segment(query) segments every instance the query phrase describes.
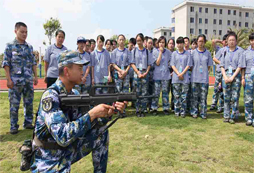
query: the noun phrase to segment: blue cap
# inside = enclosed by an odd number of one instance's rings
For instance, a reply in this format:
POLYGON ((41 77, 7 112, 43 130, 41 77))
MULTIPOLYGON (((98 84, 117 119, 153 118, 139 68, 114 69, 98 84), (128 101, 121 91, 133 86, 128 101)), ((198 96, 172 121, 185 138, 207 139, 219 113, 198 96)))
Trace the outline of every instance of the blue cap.
POLYGON ((86 40, 84 37, 80 36, 77 38, 77 43, 80 42, 85 42, 86 40))
POLYGON ((58 66, 59 68, 65 66, 69 64, 76 64, 85 65, 89 64, 89 61, 86 60, 81 57, 79 52, 75 51, 67 50, 63 52, 59 55, 58 60, 58 66))

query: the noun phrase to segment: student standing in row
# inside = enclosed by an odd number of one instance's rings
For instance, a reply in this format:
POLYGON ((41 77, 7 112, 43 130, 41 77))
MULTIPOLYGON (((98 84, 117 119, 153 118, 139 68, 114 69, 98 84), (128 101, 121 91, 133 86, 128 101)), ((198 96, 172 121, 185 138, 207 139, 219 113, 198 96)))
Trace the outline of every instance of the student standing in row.
POLYGON ((246 124, 247 126, 251 126, 251 124, 254 128, 253 118, 254 120, 253 112, 253 108, 254 90, 254 33, 252 33, 249 37, 250 44, 251 48, 245 51, 243 56, 244 62, 245 63, 244 66, 246 66, 246 69, 242 69, 242 84, 244 88, 244 96, 245 110, 245 114, 246 124))
MULTIPOLYGON (((92 85, 104 85, 111 81, 110 66, 110 55, 108 51, 103 48, 104 43, 105 39, 104 36, 100 35, 97 38, 97 49, 95 50, 91 53, 92 67, 92 85)), ((100 89, 102 88, 99 88, 95 90, 97 94, 106 93, 108 89, 106 88, 100 89)))
MULTIPOLYGON (((136 87, 134 85, 134 71, 132 67, 130 66, 129 72, 130 84, 129 82, 130 90, 131 92, 136 91, 136 87)), ((130 38, 128 45, 128 49, 131 53, 134 48, 135 50, 136 43, 136 39, 134 38, 130 38)), ((134 108, 135 108, 136 103, 134 102, 133 101, 131 106, 134 108)))
MULTIPOLYGON (((149 56, 148 50, 144 48, 143 44, 144 42, 144 35, 141 33, 136 36, 136 41, 138 45, 138 47, 133 50, 132 53, 132 58, 130 62, 132 67, 133 68, 135 72, 134 76, 134 80, 136 83, 137 88, 136 91, 139 96, 145 96, 147 95, 148 87, 148 73, 150 69, 152 62, 153 57, 149 56)), ((138 99, 136 102, 136 115, 139 117, 143 117, 145 116, 144 112, 146 108, 147 110, 147 99, 138 99)))
POLYGON ((105 43, 105 47, 108 52, 112 52, 112 47, 113 45, 111 40, 109 39, 107 39, 105 43))
POLYGON ((192 67, 192 63, 193 65, 191 54, 187 51, 184 50, 184 41, 183 37, 179 37, 176 42, 177 42, 177 46, 178 50, 174 52, 173 52, 170 65, 174 71, 172 81, 174 95, 174 99, 175 109, 174 111, 176 116, 180 116, 184 118, 186 116, 187 110, 187 96, 189 89, 190 81, 188 73, 189 68, 192 67))
POLYGON ((237 35, 233 32, 229 32, 227 38, 228 48, 225 55, 222 57, 220 65, 222 74, 223 76, 223 80, 222 85, 223 83, 224 104, 224 122, 228 122, 232 124, 236 123, 235 122, 235 116, 237 115, 238 109, 238 104, 240 95, 241 83, 241 73, 240 75, 241 68, 245 68, 244 59, 242 56, 243 52, 243 50, 237 47, 237 35), (232 107, 232 112, 230 116, 230 110, 232 107))
MULTIPOLYGON (((171 90, 171 110, 174 111, 174 97, 172 83, 172 77, 173 71, 172 67, 169 67, 170 69, 171 78, 169 84, 169 93, 171 90)), ((168 50, 172 53, 171 54, 175 51, 175 40, 171 38, 171 39, 168 40, 167 46, 168 50)))
POLYGON ((213 64, 211 53, 204 47, 207 40, 205 35, 202 34, 197 37, 198 48, 196 49, 192 52, 193 62, 193 66, 191 75, 191 79, 192 99, 191 114, 193 118, 197 118, 198 116, 198 108, 200 105, 200 115, 202 119, 206 119, 207 117, 207 98, 209 86, 209 72, 210 68, 213 64))
POLYGON ((90 45, 91 43, 90 52, 91 54, 95 49, 96 45, 96 41, 94 39, 90 39, 90 43, 91 41, 90 45))
POLYGON ((59 76, 58 65, 57 59, 59 55, 67 49, 63 44, 63 43, 65 39, 65 32, 62 30, 58 30, 55 35, 56 39, 56 43, 52 45, 50 45, 47 49, 44 57, 45 65, 45 70, 46 78, 43 80, 47 83, 47 87, 51 86, 56 81, 59 76))
MULTIPOLYGON (((153 95, 154 91, 154 82, 153 78, 154 64, 151 64, 151 67, 149 71, 149 78, 148 91, 148 95, 153 95)), ((150 37, 148 37, 147 40, 146 46, 147 44, 148 53, 149 53, 152 58, 153 56, 153 50, 154 52, 153 43, 153 39, 150 37)), ((148 101, 148 103, 147 107, 149 110, 150 112, 152 103, 152 98, 149 98, 148 101)), ((147 113, 147 110, 145 110, 145 113, 147 113)))
POLYGON ((162 35, 158 40, 159 46, 159 50, 154 51, 153 55, 155 61, 153 77, 154 81, 154 91, 156 98, 153 98, 152 105, 152 113, 157 116, 158 103, 160 95, 161 89, 162 91, 162 96, 163 110, 165 115, 169 115, 169 92, 168 88, 171 77, 169 69, 169 65, 171 58, 171 53, 168 49, 164 48, 166 47, 166 38, 162 35))

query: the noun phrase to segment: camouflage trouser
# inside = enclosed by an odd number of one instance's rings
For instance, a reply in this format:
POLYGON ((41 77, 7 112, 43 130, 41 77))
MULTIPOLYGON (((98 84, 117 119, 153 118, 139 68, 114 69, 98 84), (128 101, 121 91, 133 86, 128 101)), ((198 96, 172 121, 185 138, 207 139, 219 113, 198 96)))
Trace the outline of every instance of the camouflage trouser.
MULTIPOLYGON (((154 91, 154 81, 150 76, 149 78, 148 91, 148 95, 153 95, 154 91)), ((152 98, 149 98, 148 100, 148 104, 149 108, 151 108, 152 102, 152 98)))
POLYGON ((189 85, 191 84, 174 83, 176 84, 173 84, 174 103, 174 108, 175 108, 174 110, 176 115, 186 115, 187 103, 187 96, 189 89, 189 85))
MULTIPOLYGON (((186 111, 189 113, 190 113, 191 107, 192 92, 192 88, 190 83, 189 88, 187 95, 187 107, 186 111)), ((191 78, 191 72, 189 69, 188 74, 189 78, 191 78)))
POLYGON ((161 89, 162 91, 162 96, 163 110, 169 110, 169 92, 168 90, 169 80, 155 80, 154 83, 154 95, 157 97, 152 99, 152 107, 151 105, 152 110, 157 110, 158 108, 158 104, 160 96, 161 89))
POLYGON ((248 120, 252 120, 254 119, 253 114, 253 106, 254 90, 254 76, 250 74, 245 74, 245 82, 244 95, 245 111, 245 119, 248 120))
POLYGON ((191 83, 192 92, 191 107, 191 115, 198 115, 198 108, 200 105, 200 116, 202 117, 207 116, 207 99, 209 84, 203 83, 191 83), (200 104, 199 102, 200 100, 200 104))
MULTIPOLYGON (((135 86, 136 83, 136 91, 138 96, 147 96, 148 90, 148 75, 144 78, 134 78, 135 85, 134 83, 135 86)), ((136 111, 139 112, 139 111, 143 112, 145 112, 143 111, 147 109, 147 104, 148 100, 146 99, 137 99, 136 104, 136 111)), ((143 74, 146 71, 142 71, 143 74)))
POLYGON ((79 91, 80 94, 88 94, 91 88, 91 86, 89 85, 79 84, 81 85, 75 85, 75 87, 74 88, 79 91))
MULTIPOLYGON (((98 94, 104 94, 108 93, 108 88, 96 88, 95 93, 98 94)), ((108 84, 105 83, 97 83, 96 85, 95 83, 95 87, 97 85, 101 85, 99 86, 103 85, 104 86, 108 84)))
POLYGON ((121 93, 128 93, 129 91, 129 81, 130 83, 129 75, 125 75, 127 76, 123 79, 115 79, 116 91, 116 92, 121 93))
POLYGON ((214 91, 212 103, 211 107, 216 107, 217 105, 218 99, 219 101, 219 103, 218 110, 222 110, 224 105, 223 93, 220 89, 219 86, 220 82, 222 86, 222 73, 220 72, 216 72, 215 78, 214 91))
POLYGON ((25 82, 27 83, 24 85, 13 85, 15 86, 11 89, 9 89, 9 93, 10 109, 10 122, 11 126, 10 129, 17 129, 19 128, 18 121, 18 113, 21 97, 22 94, 23 96, 24 115, 25 120, 24 121, 23 126, 25 126, 29 124, 32 124, 33 118, 33 104, 34 94, 33 81, 29 82, 25 82))
MULTIPOLYGON (((236 115, 238 115, 239 110, 238 109, 240 95, 241 83, 241 77, 240 72, 235 78, 232 83, 227 83, 226 85, 224 78, 222 82, 223 86, 224 102, 224 118, 229 118, 234 119, 236 115), (230 110, 232 107, 232 113, 230 116, 230 110)), ((227 76, 230 77, 231 75, 230 76, 227 72, 227 76)))
MULTIPOLYGON (((52 155, 49 155, 49 150, 40 149, 35 152, 35 158, 31 167, 31 171, 34 173, 41 172, 47 172, 51 173, 55 172, 62 173, 67 173, 71 172, 71 165, 80 160, 92 152, 92 157, 94 169, 94 173, 106 173, 108 156, 109 135, 107 130, 101 137, 96 137, 99 133, 99 129, 93 129, 92 131, 85 135, 76 139, 78 140, 73 147, 69 147, 64 151, 52 150, 52 155)), ((100 127, 100 132, 102 129, 100 127)))

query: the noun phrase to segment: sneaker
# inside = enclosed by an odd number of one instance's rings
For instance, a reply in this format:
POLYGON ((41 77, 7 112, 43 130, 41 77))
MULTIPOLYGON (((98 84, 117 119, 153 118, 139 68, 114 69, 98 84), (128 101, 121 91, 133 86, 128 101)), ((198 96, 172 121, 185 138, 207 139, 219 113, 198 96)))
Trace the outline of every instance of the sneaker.
POLYGON ((216 113, 222 113, 223 112, 222 108, 221 110, 217 110, 216 113))
POLYGON ((195 118, 199 117, 196 115, 191 116, 194 118, 195 118))
POLYGON ((140 113, 138 112, 136 112, 136 116, 139 117, 140 117, 140 113))
POLYGON ((181 117, 184 118, 186 117, 185 114, 181 114, 181 117))
POLYGON ((11 129, 10 132, 10 134, 17 134, 18 133, 18 129, 11 129))
POLYGON ((24 129, 34 129, 34 126, 32 124, 28 124, 24 126, 24 129))
POLYGON ((175 112, 175 116, 178 117, 181 115, 177 113, 176 114, 175 112))
POLYGON ((223 122, 228 123, 229 122, 229 118, 225 118, 223 122))
POLYGON ((252 120, 248 119, 246 123, 247 126, 251 126, 252 124, 252 120))
POLYGON ((157 110, 152 110, 151 112, 154 116, 158 115, 158 114, 157 110))
POLYGON ((164 115, 169 115, 169 111, 167 110, 162 111, 164 112, 164 115))
POLYGON ((140 117, 145 117, 145 116, 144 112, 141 112, 140 117))
POLYGON ((144 113, 148 113, 148 110, 146 109, 145 108, 144 113))
POLYGON ((207 117, 205 116, 201 116, 202 119, 207 119, 207 117))
POLYGON ((229 123, 231 124, 235 124, 235 121, 233 119, 229 119, 229 123))
POLYGON ((211 107, 210 108, 211 111, 216 109, 217 108, 213 106, 211 107))

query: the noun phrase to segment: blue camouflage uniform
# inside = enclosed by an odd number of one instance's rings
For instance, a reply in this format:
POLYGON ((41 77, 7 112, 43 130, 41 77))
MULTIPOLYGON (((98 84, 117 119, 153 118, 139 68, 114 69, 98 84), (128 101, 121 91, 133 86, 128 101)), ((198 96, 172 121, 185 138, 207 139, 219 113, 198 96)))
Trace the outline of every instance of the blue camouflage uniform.
MULTIPOLYGON (((222 87, 222 79, 223 77, 221 71, 220 64, 217 64, 216 66, 215 81, 214 88, 214 92, 212 102, 211 108, 215 108, 217 107, 217 103, 219 99, 219 105, 217 109, 218 111, 222 111, 224 104, 223 93, 219 86, 220 83, 222 87)), ((227 47, 224 47, 217 51, 217 52, 215 56, 217 60, 221 61, 221 59, 225 54, 226 49, 227 51, 227 47)))
POLYGON ((191 111, 191 115, 195 118, 198 114, 198 108, 200 105, 200 115, 202 118, 206 118, 207 114, 207 99, 209 84, 209 76, 208 67, 213 65, 213 61, 211 55, 211 54, 208 50, 204 50, 203 52, 198 51, 198 49, 195 49, 192 53, 193 62, 193 66, 191 76, 191 86, 192 92, 191 111))
MULTIPOLYGON (((143 50, 139 50, 139 48, 134 48, 132 51, 132 55, 131 57, 130 64, 134 64, 140 72, 140 73, 144 74, 149 66, 151 66, 153 58, 151 56, 148 52, 148 50, 144 48, 143 50)), ((134 84, 136 87, 136 91, 138 96, 146 96, 148 92, 148 86, 149 74, 147 74, 145 78, 138 78, 136 73, 134 71, 134 84)), ((136 104, 136 112, 140 112, 143 113, 147 108, 147 104, 148 100, 146 99, 137 99, 136 104)))
MULTIPOLYGON (((175 71, 173 74, 172 80, 174 99, 174 111, 176 116, 185 116, 187 112, 187 95, 189 90, 190 82, 188 71, 184 74, 184 79, 180 81, 175 71)), ((185 69, 187 66, 192 67, 193 64, 191 54, 187 51, 183 50, 185 51, 182 53, 177 52, 179 51, 175 51, 172 55, 170 65, 175 67, 178 71, 180 73, 182 73, 185 69)))
MULTIPOLYGON (((39 147, 35 140, 33 142, 33 147, 38 148, 35 152, 33 163, 30 170, 35 173, 38 172, 56 173, 54 172, 65 173, 69 173, 71 170, 71 165, 92 152, 93 163, 94 167, 94 172, 102 173, 106 172, 108 155, 108 146, 109 140, 107 131, 100 137, 97 135, 101 132, 102 128, 95 128, 91 129, 92 123, 89 114, 87 113, 82 114, 77 107, 67 108, 62 107, 59 98, 59 94, 79 95, 78 91, 74 89, 69 93, 67 91, 64 85, 59 78, 55 83, 43 93, 38 112, 35 129, 35 137, 47 144, 51 143, 60 147, 58 148, 50 149, 43 147, 39 147)), ((84 64, 85 61, 80 58, 80 60, 77 59, 78 52, 69 52, 69 51, 59 55, 63 57, 59 59, 59 67, 71 63, 84 64)))
POLYGON ((20 45, 16 39, 15 40, 7 44, 6 48, 4 52, 4 56, 2 64, 2 67, 9 66, 10 70, 10 75, 11 79, 15 86, 11 89, 9 89, 10 113, 10 119, 11 129, 19 129, 18 120, 18 113, 21 97, 23 94, 24 114, 25 119, 23 126, 32 124, 33 118, 33 101, 34 97, 33 78, 33 68, 36 64, 35 58, 33 54, 33 48, 30 44, 26 43, 20 45))
POLYGON ((245 73, 245 83, 244 94, 245 112, 245 117, 246 121, 250 120, 253 124, 254 115, 253 117, 253 107, 254 89, 254 50, 250 48, 244 52, 243 58, 244 60, 244 66, 246 66, 245 73))
MULTIPOLYGON (((152 107, 151 105, 152 110, 156 110, 158 109, 158 105, 161 89, 162 91, 162 96, 163 110, 165 111, 169 111, 169 86, 169 81, 171 78, 170 71, 168 67, 171 59, 171 53, 168 49, 164 49, 161 60, 159 66, 158 64, 157 66, 155 61, 154 64, 154 70, 153 74, 154 86, 154 93, 156 97, 152 99, 152 107)), ((156 62, 158 60, 160 50, 155 50, 153 53, 153 58, 156 62)))
MULTIPOLYGON (((239 110, 238 105, 239 105, 239 101, 241 85, 241 75, 242 74, 238 73, 234 80, 230 83, 226 84, 224 79, 224 77, 222 81, 224 98, 224 118, 227 119, 235 119, 236 115, 238 115, 239 110), (230 116, 230 110, 232 107, 232 112, 230 116)), ((245 68, 244 60, 243 55, 243 49, 238 47, 233 51, 228 50, 227 48, 226 55, 222 57, 220 67, 224 67, 227 77, 231 77, 237 68, 245 68)))

